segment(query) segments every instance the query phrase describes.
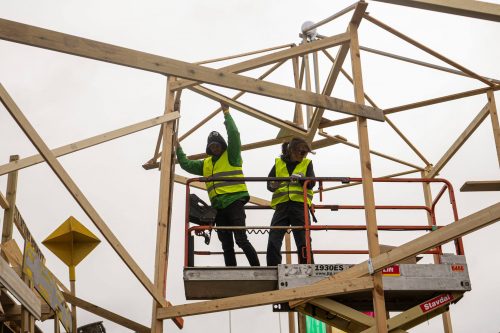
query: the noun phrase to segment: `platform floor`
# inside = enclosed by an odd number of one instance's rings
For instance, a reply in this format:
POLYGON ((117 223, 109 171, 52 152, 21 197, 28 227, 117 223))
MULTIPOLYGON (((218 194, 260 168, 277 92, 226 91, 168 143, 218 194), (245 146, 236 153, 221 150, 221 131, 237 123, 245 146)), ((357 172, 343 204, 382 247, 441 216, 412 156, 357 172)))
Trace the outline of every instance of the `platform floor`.
MULTIPOLYGON (((324 264, 296 265, 280 265, 276 267, 189 267, 184 270, 185 295, 187 300, 201 300, 214 299, 309 285, 327 277, 349 268, 351 264, 324 264)), ((466 292, 472 290, 465 260, 462 256, 447 256, 442 257, 442 264, 401 264, 392 266, 383 271, 383 282, 386 301, 386 306, 389 311, 401 311, 409 308, 440 294, 450 292, 466 292)), ((332 298, 360 311, 371 311, 372 303, 371 292, 361 292, 337 296, 332 298)))

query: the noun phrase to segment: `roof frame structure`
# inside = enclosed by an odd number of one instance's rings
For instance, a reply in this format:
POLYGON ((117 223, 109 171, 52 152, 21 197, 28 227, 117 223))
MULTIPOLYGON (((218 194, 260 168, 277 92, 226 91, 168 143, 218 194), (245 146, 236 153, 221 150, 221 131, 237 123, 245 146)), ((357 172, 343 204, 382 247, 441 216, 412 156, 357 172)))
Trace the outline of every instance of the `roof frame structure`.
MULTIPOLYGON (((359 1, 315 25, 320 26, 350 11, 354 11, 346 33, 308 41, 304 35, 304 43, 298 46, 291 44, 263 50, 269 52, 285 47, 289 48, 217 69, 206 67, 199 64, 251 55, 261 52, 257 51, 195 63, 189 63, 6 20, 0 18, 0 39, 130 67, 168 76, 165 113, 155 118, 65 146, 50 150, 1 84, 0 97, 7 110, 39 151, 40 155, 25 158, 17 162, 0 166, 0 176, 45 160, 124 262, 153 298, 152 332, 162 332, 162 319, 174 318, 177 325, 182 326, 181 316, 213 312, 285 301, 295 301, 290 304, 298 307, 308 303, 306 297, 312 295, 316 297, 358 290, 381 290, 381 282, 368 276, 367 263, 361 263, 342 273, 311 286, 259 295, 242 296, 236 299, 172 306, 165 298, 165 291, 161 292, 168 266, 169 235, 173 181, 185 183, 186 179, 174 173, 173 147, 178 134, 179 102, 183 88, 228 105, 254 118, 282 129, 282 136, 247 145, 250 150, 284 142, 292 135, 305 137, 314 147, 321 148, 341 143, 360 150, 367 223, 371 225, 368 235, 373 266, 376 272, 393 263, 459 237, 500 220, 500 205, 494 205, 462 219, 460 223, 448 226, 410 242, 387 253, 379 254, 376 227, 373 205, 374 197, 371 170, 367 169, 371 154, 384 157, 415 169, 392 176, 421 171, 434 178, 487 116, 491 117, 498 160, 500 165, 500 130, 493 91, 500 90, 499 80, 484 77, 449 59, 365 13, 367 3, 359 1), (160 205, 158 220, 155 280, 153 284, 129 254, 56 158, 156 125, 162 125, 153 158, 145 165, 161 168, 160 205), (357 27, 363 18, 452 66, 456 71, 435 65, 435 69, 469 77, 487 86, 478 89, 382 110, 364 92, 359 55, 362 50, 433 68, 430 64, 358 46, 357 27), (394 123, 386 117, 390 114, 484 93, 489 98, 487 104, 434 167, 394 123), (425 164, 420 166, 370 150, 368 140, 367 119, 386 121, 425 164), (285 121, 236 100, 247 92, 288 101, 295 102, 295 115, 301 114, 302 105, 316 108, 311 113, 305 129, 295 116, 296 123, 285 121), (320 94, 318 74, 315 75, 317 92, 312 92, 308 55, 318 58, 318 51, 323 52, 333 62, 330 72, 320 94), (294 88, 263 80, 282 64, 291 59, 294 63, 294 88), (348 123, 357 121, 359 145, 351 144, 347 139, 325 133, 324 128, 348 123), (330 96, 340 72, 354 84, 355 103, 330 96), (240 90, 238 94, 231 98, 206 87, 205 83, 240 90), (238 73, 272 64, 274 66, 256 79, 238 73), (355 116, 333 121, 323 118, 325 109, 349 114, 355 116), (353 75, 352 79, 341 66, 350 52, 353 75), (328 52, 328 48, 339 47, 335 59, 328 52), (314 141, 316 135, 324 136, 322 140, 314 141), (299 57, 303 58, 299 69, 299 57), (366 107, 365 100, 372 105, 366 107)), ((443 5, 431 0, 405 2, 394 0, 377 0, 473 17, 498 21, 500 5, 470 8, 471 1, 461 0, 454 6, 449 4, 443 5)), ((209 119, 221 111, 217 108, 210 116, 181 136, 181 140, 194 133, 209 119)), ((376 327, 385 326, 385 310, 377 306, 376 327)), ((10 209, 8 200, 0 192, 0 207, 10 209)), ((251 202, 258 205, 268 205, 269 201, 253 197, 251 202)), ((81 299, 71 299, 82 307, 92 307, 81 299)), ((137 331, 148 331, 147 327, 139 325, 137 331)), ((126 322, 131 328, 137 323, 126 322)), ((383 306, 383 296, 377 301, 383 306)), ((402 322, 400 327, 406 327, 407 322, 402 322)), ((125 322, 125 317, 116 319, 125 322)), ((386 322, 396 322, 395 318, 386 322)))

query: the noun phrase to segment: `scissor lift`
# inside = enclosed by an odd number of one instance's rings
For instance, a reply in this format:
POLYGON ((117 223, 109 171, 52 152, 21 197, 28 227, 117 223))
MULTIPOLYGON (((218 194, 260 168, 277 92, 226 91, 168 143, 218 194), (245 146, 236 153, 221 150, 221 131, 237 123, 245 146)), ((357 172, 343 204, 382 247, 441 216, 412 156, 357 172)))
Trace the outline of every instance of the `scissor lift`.
MULTIPOLYGON (((460 239, 455 239, 456 254, 443 254, 440 246, 424 253, 434 254, 437 264, 417 264, 417 258, 410 258, 382 270, 385 303, 387 312, 402 312, 388 320, 389 330, 405 330, 446 311, 451 303, 459 301, 464 293, 472 290, 462 245, 460 239)), ((184 272, 185 295, 187 300, 208 300, 301 287, 314 284, 350 268, 353 264, 286 264, 273 267, 194 267, 194 261, 186 259, 192 254, 220 254, 207 251, 195 251, 186 246, 186 258, 184 272)), ((373 296, 370 290, 339 293, 334 296, 311 299, 290 308, 289 303, 275 304, 272 311, 298 311, 316 318, 347 332, 369 332, 375 324, 374 318, 365 313, 373 311, 373 296)), ((431 232, 439 228, 436 223, 435 212, 436 203, 447 190, 449 194, 454 216, 457 217, 452 185, 444 179, 407 179, 374 179, 375 182, 441 182, 445 185, 430 207, 424 206, 376 206, 377 209, 425 210, 430 215, 432 223, 426 226, 379 226, 379 230, 425 230, 431 232)), ((308 240, 310 231, 319 230, 363 230, 364 226, 330 225, 310 225, 307 215, 305 227, 308 240)), ((368 251, 312 250, 308 242, 308 260, 311 261, 311 254, 338 254, 342 253, 361 254, 368 251)), ((190 226, 186 219, 186 239, 190 238, 190 233, 199 233, 204 230, 219 229, 214 226, 190 226)), ((363 206, 329 205, 315 205, 316 209, 328 209, 334 211, 346 209, 363 209, 363 206)), ((322 181, 339 181, 346 183, 358 180, 350 178, 315 178, 322 189, 322 181)), ((244 229, 263 231, 272 227, 258 227, 248 226, 244 229)), ((259 177, 246 180, 263 181, 259 177)), ((189 194, 189 186, 187 186, 187 198, 189 194)))

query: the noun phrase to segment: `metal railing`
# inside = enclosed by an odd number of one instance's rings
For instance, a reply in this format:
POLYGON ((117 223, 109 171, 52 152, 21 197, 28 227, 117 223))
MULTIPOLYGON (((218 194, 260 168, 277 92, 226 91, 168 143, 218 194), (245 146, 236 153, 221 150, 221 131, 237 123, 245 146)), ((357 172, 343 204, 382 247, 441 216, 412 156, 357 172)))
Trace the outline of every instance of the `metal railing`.
MULTIPOLYGON (((368 250, 311 250, 311 231, 324 230, 336 230, 353 231, 366 230, 366 225, 311 225, 309 208, 307 204, 307 186, 311 181, 319 182, 319 189, 320 201, 323 201, 323 182, 338 182, 345 184, 362 182, 362 178, 338 177, 302 177, 304 198, 304 219, 305 223, 303 227, 291 226, 281 226, 273 227, 269 226, 219 227, 211 225, 207 226, 190 226, 189 215, 190 184, 194 182, 212 182, 216 181, 241 182, 266 182, 270 181, 291 182, 293 178, 287 177, 228 177, 208 178, 203 177, 189 179, 186 183, 185 237, 185 246, 184 267, 194 266, 194 260, 189 258, 195 255, 220 255, 224 252, 194 251, 194 244, 190 239, 192 233, 215 230, 244 230, 250 233, 263 234, 272 229, 276 230, 284 229, 288 232, 295 229, 305 230, 306 246, 306 256, 308 264, 312 262, 312 254, 369 254, 368 250)), ((383 231, 432 231, 439 228, 436 221, 436 205, 447 190, 452 208, 454 221, 459 220, 453 187, 449 181, 439 178, 374 178, 373 183, 442 183, 443 185, 430 207, 423 205, 375 205, 375 210, 419 210, 427 212, 431 218, 431 225, 377 225, 378 230, 383 231)), ((364 205, 322 205, 313 203, 312 211, 324 209, 332 211, 351 210, 364 210, 364 205)), ((463 255, 464 250, 461 238, 454 239, 456 254, 463 255)), ((250 210, 273 209, 269 206, 245 206, 245 209, 250 210)), ((442 254, 441 245, 424 253, 425 254, 442 254)), ((293 251, 282 251, 282 253, 297 253, 293 251)), ((262 251, 257 251, 258 254, 266 254, 262 251)), ((234 252, 239 255, 244 252, 234 252)))

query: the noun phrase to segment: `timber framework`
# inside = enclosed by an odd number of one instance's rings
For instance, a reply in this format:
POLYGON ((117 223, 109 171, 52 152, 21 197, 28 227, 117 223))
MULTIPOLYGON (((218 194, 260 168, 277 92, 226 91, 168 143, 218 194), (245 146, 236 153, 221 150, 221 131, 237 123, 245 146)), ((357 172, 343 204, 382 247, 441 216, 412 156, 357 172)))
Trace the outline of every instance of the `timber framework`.
MULTIPOLYGON (((500 89, 500 81, 474 72, 381 21, 366 12, 369 3, 359 1, 321 21, 302 28, 300 45, 289 44, 197 63, 190 63, 11 21, 0 19, 0 39, 159 74, 166 77, 166 100, 164 112, 156 117, 57 148, 49 148, 8 92, 0 82, 0 98, 5 108, 40 154, 27 157, 11 156, 9 163, 0 166, 0 175, 8 175, 6 195, 0 192, 0 205, 4 211, 0 265, 0 284, 11 293, 2 292, 0 296, 0 317, 6 328, 14 332, 40 332, 35 321, 54 319, 54 331, 59 333, 61 321, 67 331, 76 331, 76 307, 81 308, 137 332, 163 332, 163 321, 170 318, 181 329, 186 316, 271 304, 278 304, 349 332, 403 332, 434 316, 442 315, 445 332, 452 332, 448 306, 462 298, 465 291, 471 290, 466 276, 460 288, 439 295, 429 294, 418 304, 409 304, 403 308, 395 306, 402 314, 387 318, 387 314, 393 307, 389 296, 383 292, 395 281, 384 280, 384 271, 399 264, 398 269, 414 269, 402 262, 423 253, 434 253, 435 267, 428 268, 437 276, 443 269, 463 272, 466 264, 460 237, 480 229, 500 220, 500 202, 461 219, 455 214, 454 223, 435 229, 431 208, 436 200, 443 195, 444 189, 433 198, 430 183, 441 180, 436 177, 485 119, 489 118, 494 134, 492 138, 500 166, 500 129, 494 92, 500 89), (205 185, 175 174, 175 142, 197 134, 200 127, 223 110, 219 107, 185 133, 178 133, 178 124, 181 120, 181 92, 186 89, 221 103, 278 129, 280 133, 265 140, 243 145, 242 150, 253 150, 280 144, 293 137, 302 137, 316 150, 327 149, 333 145, 345 145, 359 152, 361 177, 333 187, 321 188, 322 192, 337 190, 349 186, 362 185, 369 260, 343 269, 332 276, 303 285, 268 291, 254 290, 245 295, 220 295, 221 299, 193 292, 191 299, 218 299, 179 305, 171 304, 165 291, 170 240, 170 229, 174 182, 204 189, 205 185), (42 267, 45 260, 36 240, 16 205, 16 191, 18 171, 43 162, 47 163, 65 187, 152 299, 153 312, 150 327, 145 326, 77 297, 73 285, 68 289, 56 276, 53 280, 62 298, 59 302, 41 297, 34 283, 25 273, 23 259, 28 253, 42 267), (143 163, 144 170, 160 170, 160 185, 154 279, 150 279, 126 249, 57 158, 155 126, 159 127, 158 138, 150 159, 143 163), (365 52, 470 79, 480 83, 480 88, 384 109, 380 108, 364 89, 361 56, 365 52), (485 104, 438 161, 430 161, 390 118, 392 114, 479 95, 485 96, 485 104), (418 181, 401 176, 413 174, 421 180, 428 214, 427 234, 386 252, 381 250, 377 237, 381 226, 377 224, 374 183, 378 181, 418 181), (362 21, 376 26, 448 65, 441 66, 359 45, 358 27, 362 21), (370 149, 368 131, 368 120, 386 123, 388 131, 394 131, 421 162, 417 164, 370 149), (291 119, 285 120, 239 101, 243 94, 253 94, 292 102, 291 119), (374 177, 371 168, 371 156, 376 156, 409 168, 408 171, 374 177), (316 29, 342 16, 350 16, 344 31, 331 37, 316 33, 316 29), (277 84, 264 80, 288 61, 292 64, 291 86, 277 84), (341 75, 353 84, 354 101, 335 98, 333 93, 336 82, 341 75), (359 141, 354 143, 339 135, 326 133, 338 126, 351 123, 357 129, 359 141), (371 317, 349 302, 349 294, 361 293, 367 297, 375 316, 371 317), (14 225, 29 245, 22 252, 12 238, 14 225), (440 246, 454 241, 458 256, 449 257, 439 252, 440 246), (321 85, 319 56, 329 61, 329 73, 321 85), (239 91, 235 96, 227 96, 209 88, 206 83, 239 91), (242 57, 248 59, 215 69, 203 65, 230 60, 235 61, 242 57), (244 76, 244 72, 267 67, 265 72, 257 77, 244 76), (342 65, 349 55, 351 75, 342 65), (328 118, 332 112, 346 115, 338 119, 328 118), (10 294, 21 304, 17 306, 10 294), (70 313, 69 323, 65 313, 70 313), (65 302, 71 304, 71 312, 65 302)), ((485 20, 500 22, 500 5, 468 0, 458 0, 453 5, 431 0, 397 1, 379 1, 485 20)), ((464 184, 462 191, 500 191, 499 180, 472 180, 464 184)), ((251 196, 250 203, 257 206, 269 206, 269 200, 251 196)), ((206 154, 200 153, 189 158, 204 158, 206 154)))

